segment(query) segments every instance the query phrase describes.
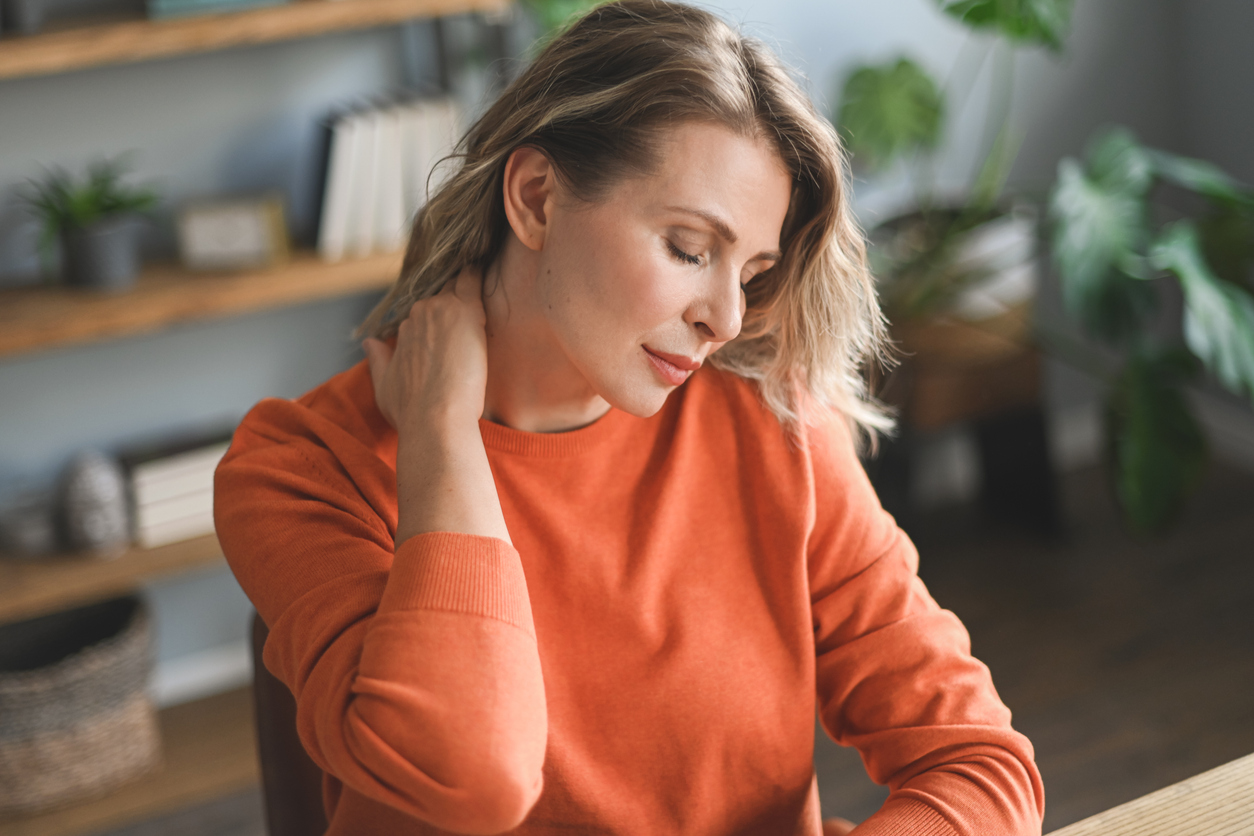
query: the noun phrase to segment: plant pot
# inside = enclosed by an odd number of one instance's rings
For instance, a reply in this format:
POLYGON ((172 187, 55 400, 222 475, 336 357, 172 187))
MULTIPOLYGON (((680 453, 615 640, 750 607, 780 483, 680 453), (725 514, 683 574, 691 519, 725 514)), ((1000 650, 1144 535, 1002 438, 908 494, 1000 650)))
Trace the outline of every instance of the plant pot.
POLYGON ((62 236, 65 260, 64 273, 67 284, 107 292, 121 292, 133 287, 139 272, 138 237, 139 227, 135 216, 127 214, 103 218, 83 227, 72 227, 64 230, 62 236))
POLYGON ((43 27, 46 0, 3 0, 3 15, 7 29, 26 35, 37 33, 43 27))

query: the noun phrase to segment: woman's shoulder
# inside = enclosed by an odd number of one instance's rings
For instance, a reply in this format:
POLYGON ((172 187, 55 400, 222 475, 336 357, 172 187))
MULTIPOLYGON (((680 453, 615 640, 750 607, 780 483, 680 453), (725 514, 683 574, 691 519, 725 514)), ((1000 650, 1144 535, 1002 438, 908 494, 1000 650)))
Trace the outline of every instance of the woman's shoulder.
POLYGON ((728 370, 706 365, 688 381, 682 409, 690 413, 691 417, 709 426, 724 426, 742 442, 750 436, 773 439, 793 451, 822 457, 842 467, 859 466, 856 440, 847 417, 837 409, 820 404, 802 395, 794 406, 798 417, 793 421, 783 420, 768 404, 757 382, 728 370))
POLYGON ((394 442, 394 432, 377 408, 367 362, 363 360, 327 380, 295 399, 267 398, 259 402, 246 414, 236 431, 230 455, 277 445, 307 445, 336 450, 363 449, 378 453, 394 442))

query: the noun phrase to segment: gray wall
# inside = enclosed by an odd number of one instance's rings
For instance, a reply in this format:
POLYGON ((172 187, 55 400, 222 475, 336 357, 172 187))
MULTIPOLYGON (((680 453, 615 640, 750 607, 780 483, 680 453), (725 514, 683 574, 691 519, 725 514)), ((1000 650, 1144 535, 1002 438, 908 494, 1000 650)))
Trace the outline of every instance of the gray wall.
MULTIPOLYGON (((287 195, 294 234, 307 239, 311 230, 317 122, 331 107, 398 87, 407 75, 400 29, 392 28, 198 56, 0 83, 0 277, 12 283, 32 279, 38 271, 32 224, 23 222, 11 199, 11 186, 39 173, 41 164, 76 168, 95 156, 135 150, 136 180, 156 182, 171 208, 184 199, 274 189, 287 195)), ((262 397, 298 395, 360 358, 347 336, 374 300, 366 295, 178 328, 156 335, 56 350, 0 360, 0 501, 19 487, 48 483, 69 455, 82 447, 109 447, 226 417, 237 418, 262 397)), ((246 600, 225 571, 164 581, 154 594, 159 659, 244 638, 246 600)), ((149 230, 148 253, 167 257, 173 250, 166 211, 165 221, 149 230)))
MULTIPOLYGON (((32 229, 2 195, 47 164, 78 166, 93 156, 135 148, 139 179, 156 179, 171 206, 193 197, 275 188, 289 196, 293 232, 306 239, 312 224, 314 123, 332 105, 399 86, 406 77, 406 46, 399 29, 388 29, 0 84, 0 281, 27 282, 38 272, 32 229)), ((221 415, 238 416, 260 397, 297 395, 357 359, 345 335, 370 304, 363 297, 190 326, 159 335, 0 360, 0 491, 49 479, 68 455, 82 446, 107 446, 221 415)), ((1128 124, 1155 145, 1209 155, 1254 181, 1249 100, 1251 5, 1245 0, 1077 0, 1075 31, 1064 58, 1033 54, 1020 64, 1015 120, 1026 136, 1013 179, 1022 188, 1046 189, 1060 156, 1078 153, 1094 128, 1110 120, 1128 124)), ((840 77, 854 64, 909 52, 945 78, 967 40, 962 29, 939 13, 933 0, 725 0, 714 5, 772 44, 809 79, 811 92, 828 109, 840 77)), ((162 659, 243 637, 243 596, 221 574, 164 582, 156 593, 162 659)), ((939 168, 943 187, 960 186, 978 153, 987 67, 966 107, 956 118, 939 168)), ((908 199, 902 171, 882 182, 859 181, 857 200, 867 226, 908 199)), ((1092 398, 1081 380, 1055 370, 1050 387, 1055 400, 1092 398)), ((169 223, 153 228, 147 246, 153 255, 170 253, 169 223)), ((1047 285, 1041 304, 1055 316, 1056 293, 1047 285)))

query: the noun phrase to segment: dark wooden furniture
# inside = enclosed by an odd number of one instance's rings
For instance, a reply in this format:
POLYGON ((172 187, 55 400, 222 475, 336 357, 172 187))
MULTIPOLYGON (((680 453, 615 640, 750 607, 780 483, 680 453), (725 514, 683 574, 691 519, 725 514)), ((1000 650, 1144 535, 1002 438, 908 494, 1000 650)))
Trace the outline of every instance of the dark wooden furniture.
POLYGON ((328 828, 322 801, 322 772, 306 753, 296 732, 296 703, 289 689, 268 671, 262 661, 262 652, 269 630, 259 615, 254 614, 251 633, 254 671, 254 696, 258 751, 261 767, 264 803, 269 836, 321 836, 328 828))

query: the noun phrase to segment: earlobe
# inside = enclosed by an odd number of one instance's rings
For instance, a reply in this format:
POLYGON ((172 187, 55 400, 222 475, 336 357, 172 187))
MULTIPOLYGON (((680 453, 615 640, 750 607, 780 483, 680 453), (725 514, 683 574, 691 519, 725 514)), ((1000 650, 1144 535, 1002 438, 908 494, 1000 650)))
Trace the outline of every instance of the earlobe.
POLYGON ((553 191, 554 172, 551 162, 540 150, 526 145, 513 151, 506 163, 503 180, 503 198, 506 217, 515 235, 524 246, 537 252, 543 248, 547 231, 548 203, 553 191))

